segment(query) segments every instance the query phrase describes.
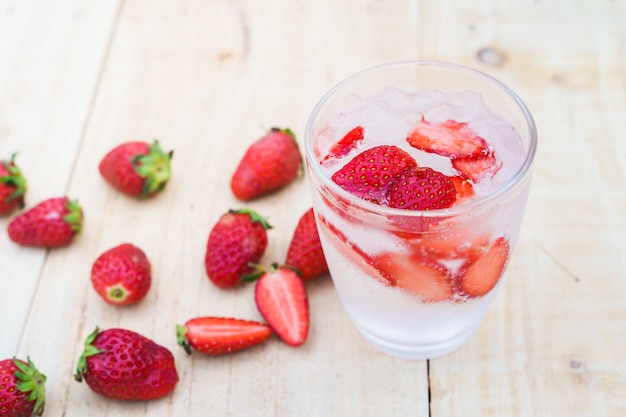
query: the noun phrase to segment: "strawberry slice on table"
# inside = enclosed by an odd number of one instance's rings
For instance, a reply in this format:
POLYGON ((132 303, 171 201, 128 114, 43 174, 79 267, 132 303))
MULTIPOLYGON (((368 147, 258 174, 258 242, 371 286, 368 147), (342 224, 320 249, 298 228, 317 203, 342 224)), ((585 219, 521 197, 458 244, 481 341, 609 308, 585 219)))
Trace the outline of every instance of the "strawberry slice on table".
POLYGON ((308 295, 303 281, 294 270, 287 267, 274 264, 270 270, 264 272, 257 282, 255 288, 255 300, 258 308, 263 317, 278 336, 287 344, 291 346, 301 346, 306 340, 310 326, 309 317, 308 295))
POLYGON ((475 132, 467 123, 454 121, 450 119, 443 122, 429 122, 423 117, 409 134, 407 140, 410 145, 420 150, 431 153, 453 158, 482 155, 489 152, 489 147, 486 141, 475 132))
POLYGON ((339 141, 332 146, 328 153, 321 162, 323 163, 330 159, 335 158, 341 158, 345 156, 358 146, 357 145, 364 139, 364 128, 361 126, 357 126, 351 130, 339 141))
POLYGON ((182 346, 188 354, 192 354, 192 349, 206 355, 219 355, 237 352, 261 344, 273 334, 271 327, 266 324, 254 321, 221 317, 197 317, 189 320, 183 325, 177 325, 176 329, 178 344, 182 346))
POLYGON ((494 242, 484 254, 468 261, 461 267, 455 280, 460 293, 472 297, 479 297, 485 295, 495 287, 507 264, 509 257, 509 243, 504 237, 500 237, 494 242))
POLYGON ((415 159, 405 151, 395 146, 383 145, 364 150, 331 176, 332 181, 353 195, 376 204, 386 204, 386 194, 389 187, 392 183, 405 169, 417 166, 415 159))
POLYGON ((231 179, 231 190, 237 199, 245 201, 260 197, 285 186, 292 182, 297 176, 303 172, 303 162, 294 133, 289 129, 272 128, 269 132, 252 144, 246 151, 239 163, 231 179))
POLYGON ((64 246, 70 244, 76 235, 81 232, 83 224, 83 210, 76 200, 71 200, 66 197, 59 197, 45 200, 14 218, 8 226, 8 233, 11 240, 20 245, 51 248, 64 246))
POLYGON ((12 154, 10 160, 6 161, 4 160, 0 161, 0 215, 7 214, 18 208, 20 209, 24 207, 24 196, 27 190, 27 182, 20 169, 15 162, 16 154, 12 154))
POLYGON ((303 279, 307 281, 327 273, 328 267, 322 248, 315 220, 315 215, 312 207, 301 216, 295 229, 288 249, 285 264, 290 266, 298 271, 303 279))
POLYGON ((411 294, 418 296, 425 302, 436 302, 451 299, 454 294, 452 282, 452 276, 449 270, 442 265, 433 260, 429 260, 416 253, 391 253, 387 252, 375 257, 376 266, 380 271, 382 275, 388 278, 392 285, 401 289, 411 294))

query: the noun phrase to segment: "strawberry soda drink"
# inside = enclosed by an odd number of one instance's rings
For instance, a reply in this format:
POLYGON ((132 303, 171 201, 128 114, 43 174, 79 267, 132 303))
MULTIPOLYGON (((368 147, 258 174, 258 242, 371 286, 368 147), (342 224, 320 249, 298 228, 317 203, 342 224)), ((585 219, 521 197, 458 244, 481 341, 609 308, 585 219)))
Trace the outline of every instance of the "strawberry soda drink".
POLYGON ((308 121, 305 138, 307 166, 318 230, 332 279, 345 310, 362 335, 374 346, 392 355, 415 359, 427 359, 450 353, 468 340, 484 318, 497 292, 517 239, 529 189, 532 164, 536 147, 536 129, 530 113, 515 93, 491 77, 471 69, 451 64, 432 62, 403 62, 381 66, 358 73, 335 86, 318 103, 308 121))

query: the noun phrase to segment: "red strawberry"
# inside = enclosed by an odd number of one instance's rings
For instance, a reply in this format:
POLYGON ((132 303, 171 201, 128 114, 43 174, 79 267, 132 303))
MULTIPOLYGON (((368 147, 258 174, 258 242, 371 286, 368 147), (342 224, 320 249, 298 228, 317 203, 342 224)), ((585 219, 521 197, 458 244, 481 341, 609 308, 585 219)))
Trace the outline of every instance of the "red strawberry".
POLYGON ((249 275, 254 275, 258 272, 249 265, 258 263, 264 253, 268 243, 266 229, 272 228, 265 219, 254 211, 246 209, 231 210, 223 215, 213 227, 209 235, 205 256, 205 269, 210 280, 219 287, 224 288, 234 287, 249 275))
POLYGON ((357 126, 346 134, 340 141, 333 145, 326 156, 322 161, 323 163, 332 158, 340 158, 346 155, 352 151, 363 140, 364 136, 364 128, 361 126, 357 126))
POLYGON ((293 131, 286 129, 272 128, 268 133, 250 146, 245 153, 231 179, 231 190, 238 199, 246 201, 261 196, 285 186, 295 179, 303 169, 302 158, 293 131))
POLYGON ((456 191, 456 200, 454 205, 459 205, 464 202, 472 198, 475 194, 474 189, 471 183, 464 178, 460 176, 449 177, 453 183, 456 191))
POLYGON ((415 234, 408 242, 408 244, 414 252, 421 254, 424 258, 435 258, 444 260, 461 259, 473 259, 477 256, 483 253, 489 244, 489 236, 482 234, 476 235, 467 229, 457 228, 445 229, 431 233, 415 234))
POLYGON ((309 317, 308 298, 304 282, 292 269, 282 266, 273 265, 270 271, 265 271, 255 285, 255 298, 258 309, 270 326, 283 341, 289 345, 294 346, 302 345, 306 340, 309 329, 309 317))
POLYGON ((385 253, 376 257, 375 262, 382 275, 386 277, 395 286, 411 294, 419 296, 425 302, 436 302, 450 299, 453 295, 453 290, 451 274, 444 266, 432 260, 428 260, 417 253, 411 254, 385 253))
POLYGON ((461 293, 470 297, 479 297, 488 293, 497 283, 505 268, 509 258, 509 242, 504 238, 500 236, 482 256, 468 260, 460 269, 456 279, 458 288, 461 293))
POLYGON ((236 352, 260 344, 269 338, 273 332, 270 326, 259 322, 232 318, 212 317, 199 317, 188 320, 184 325, 177 325, 178 344, 182 346, 189 355, 193 349, 207 355, 218 355, 236 352))
POLYGON ((319 236, 315 221, 315 215, 312 207, 301 217, 294 231, 287 254, 285 263, 298 271, 303 279, 306 281, 324 274, 328 273, 328 267, 323 253, 319 236))
POLYGON ((404 170, 392 184, 387 193, 388 205, 391 207, 410 210, 433 210, 447 208, 454 204, 456 197, 456 190, 453 182, 449 177, 439 172, 427 167, 415 167, 404 170))
POLYGON ((14 218, 9 225, 8 230, 9 236, 15 243, 26 246, 47 247, 58 247, 70 244, 75 236, 82 230, 83 222, 83 212, 77 201, 70 200, 66 197, 59 197, 45 200, 23 213, 14 218))
POLYGON ((378 280, 385 286, 390 286, 391 284, 387 277, 382 276, 376 268, 374 259, 362 249, 352 242, 338 229, 325 218, 320 216, 320 230, 336 252, 340 253, 356 266, 360 267, 366 274, 378 280))
POLYGON ((135 332, 123 329, 112 329, 101 331, 97 329, 85 339, 85 348, 79 360, 75 378, 79 383, 84 379, 87 384, 94 392, 108 398, 122 400, 148 400, 161 397, 173 391, 179 379, 175 366, 173 355, 168 349, 135 332))
POLYGON ((24 204, 24 196, 27 189, 27 182, 18 166, 15 163, 15 158, 16 154, 12 154, 10 161, 0 161, 0 216, 11 212, 17 208, 23 208, 24 204))
POLYGON ((473 183, 477 183, 486 177, 495 175, 501 166, 501 162, 499 165, 492 151, 485 154, 481 154, 474 156, 468 156, 452 159, 452 165, 459 173, 461 177, 473 182, 473 183))
POLYGON ((359 154, 334 174, 331 178, 338 185, 353 195, 378 204, 386 204, 386 191, 392 182, 406 169, 417 166, 416 161, 406 152, 395 146, 383 146, 371 148, 359 154))
POLYGON ((7 359, 0 361, 0 417, 22 417, 41 416, 44 410, 45 400, 45 388, 46 376, 40 373, 28 357, 27 362, 17 359, 7 359))
POLYGON ((144 298, 151 285, 151 266, 144 252, 138 247, 129 243, 125 243, 108 250, 103 253, 97 258, 92 267, 91 274, 92 285, 98 294, 108 303, 116 305, 125 305, 137 302, 144 298))
POLYGON ((426 121, 424 115, 412 132, 410 132, 407 138, 408 143, 412 146, 423 151, 453 158, 482 155, 489 152, 489 147, 486 141, 481 137, 471 128, 466 123, 449 120, 441 123, 437 122, 433 123, 426 121))
POLYGON ((132 197, 143 198, 149 197, 163 190, 170 178, 170 162, 173 155, 172 151, 165 153, 162 149, 157 140, 151 144, 141 141, 135 141, 123 143, 110 150, 99 163, 99 171, 105 180, 111 184, 117 190, 132 197))

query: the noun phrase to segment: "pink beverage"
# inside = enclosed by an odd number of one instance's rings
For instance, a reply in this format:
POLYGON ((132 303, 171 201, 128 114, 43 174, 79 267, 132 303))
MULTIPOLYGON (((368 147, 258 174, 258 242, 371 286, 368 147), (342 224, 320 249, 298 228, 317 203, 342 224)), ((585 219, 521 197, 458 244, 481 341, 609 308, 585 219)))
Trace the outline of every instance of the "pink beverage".
POLYGON ((532 163, 536 147, 536 130, 530 113, 516 94, 491 77, 471 69, 451 64, 431 62, 403 62, 376 67, 354 75, 331 89, 316 106, 307 125, 305 140, 307 166, 318 230, 331 275, 345 310, 362 335, 374 346, 392 355, 414 359, 426 359, 448 354, 466 342, 483 320, 495 296, 517 239, 530 185, 532 163))

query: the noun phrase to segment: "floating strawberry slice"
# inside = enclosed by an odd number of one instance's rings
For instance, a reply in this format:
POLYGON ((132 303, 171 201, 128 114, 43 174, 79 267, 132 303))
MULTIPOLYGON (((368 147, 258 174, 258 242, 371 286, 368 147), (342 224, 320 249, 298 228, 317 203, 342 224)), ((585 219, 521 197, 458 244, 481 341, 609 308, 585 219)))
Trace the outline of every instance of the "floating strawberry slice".
POLYGON ((475 193, 474 190, 473 185, 464 178, 460 176, 452 176, 454 177, 449 177, 453 184, 455 188, 456 192, 456 200, 454 205, 459 205, 473 197, 475 193))
POLYGON ((408 245, 412 248, 413 252, 421 254, 425 258, 434 258, 442 260, 464 259, 468 260, 474 260, 480 255, 484 254, 488 247, 489 243, 489 236, 485 234, 476 234, 469 230, 460 228, 454 229, 446 229, 431 233, 427 233, 416 235, 408 241, 408 245))
POLYGON ((444 122, 428 122, 423 115, 415 128, 409 134, 407 138, 408 143, 412 146, 423 151, 453 158, 459 158, 469 156, 475 156, 485 154, 489 152, 489 147, 486 141, 480 136, 464 122, 458 122, 450 119, 444 122))
POLYGON ((460 176, 474 183, 477 183, 488 176, 493 177, 501 167, 501 162, 499 165, 492 151, 490 153, 477 155, 461 157, 452 159, 452 166, 459 172, 460 176))
POLYGON ((391 184, 405 169, 417 166, 415 159, 406 152, 395 146, 388 146, 384 145, 371 148, 357 155, 343 167, 334 174, 331 179, 341 187, 353 195, 378 204, 385 204, 387 190, 391 184))
POLYGON ((504 238, 500 236, 485 253, 475 259, 471 259, 461 267, 457 276, 456 281, 458 288, 461 293, 470 297, 479 297, 484 295, 494 288, 504 270, 509 258, 509 242, 504 238))
POLYGON ((364 128, 361 126, 357 126, 347 133, 342 139, 332 146, 325 158, 321 161, 323 163, 332 158, 340 158, 346 155, 352 151, 363 140, 364 136, 364 128))
POLYGON ((347 237, 332 224, 328 222, 326 218, 320 216, 320 232, 324 234, 335 250, 350 260, 352 264, 361 268, 363 272, 381 282, 383 285, 390 286, 391 282, 386 277, 382 277, 379 272, 374 266, 374 259, 363 250, 347 239, 347 237))
POLYGON ((389 253, 384 253, 375 258, 376 265, 382 275, 388 278, 393 285, 406 291, 411 294, 419 296, 425 302, 434 302, 443 301, 451 298, 454 293, 452 283, 451 273, 442 265, 433 260, 428 260, 416 253, 407 254, 389 253))

